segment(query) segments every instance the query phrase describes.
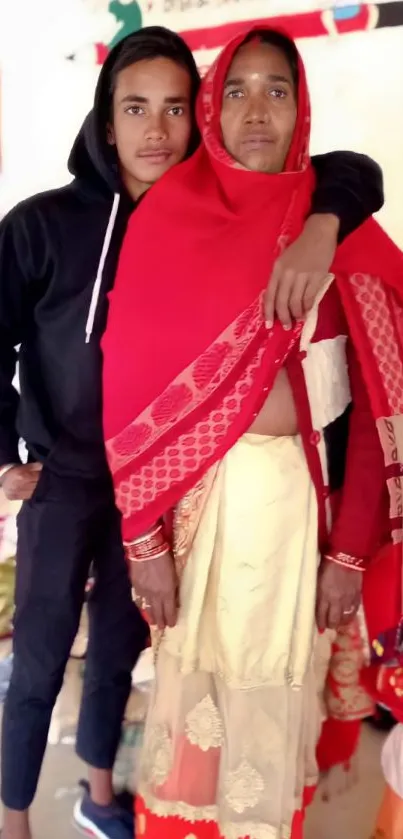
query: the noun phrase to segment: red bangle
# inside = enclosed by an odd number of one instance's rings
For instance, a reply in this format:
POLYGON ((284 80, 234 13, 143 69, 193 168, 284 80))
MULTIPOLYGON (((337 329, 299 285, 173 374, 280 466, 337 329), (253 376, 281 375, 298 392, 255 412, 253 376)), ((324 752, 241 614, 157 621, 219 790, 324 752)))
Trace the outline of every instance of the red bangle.
POLYGON ((161 523, 156 526, 146 533, 130 542, 124 542, 124 549, 127 560, 131 562, 142 562, 158 558, 169 551, 170 549, 163 532, 161 523))
POLYGON ((361 558, 354 557, 350 555, 340 552, 333 554, 326 554, 324 558, 341 566, 350 570, 362 571, 366 571, 366 563, 365 559, 361 558))

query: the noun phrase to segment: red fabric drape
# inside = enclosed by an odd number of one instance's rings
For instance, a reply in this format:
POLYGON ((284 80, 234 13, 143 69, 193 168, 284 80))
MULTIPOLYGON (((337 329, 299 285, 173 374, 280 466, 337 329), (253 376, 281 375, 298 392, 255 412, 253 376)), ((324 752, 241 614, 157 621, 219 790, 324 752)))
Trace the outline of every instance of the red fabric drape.
POLYGON ((321 735, 317 749, 317 755, 318 765, 321 772, 326 772, 336 765, 343 765, 347 767, 356 752, 358 746, 361 728, 361 720, 337 720, 330 717, 323 725, 321 735))

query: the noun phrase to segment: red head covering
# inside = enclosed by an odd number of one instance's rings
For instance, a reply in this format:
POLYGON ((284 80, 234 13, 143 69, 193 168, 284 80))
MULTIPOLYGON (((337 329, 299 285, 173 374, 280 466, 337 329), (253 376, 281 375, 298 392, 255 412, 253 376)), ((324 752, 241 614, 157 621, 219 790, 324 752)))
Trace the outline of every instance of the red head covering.
MULTIPOLYGON (((227 169, 242 169, 245 173, 242 179, 238 179, 237 188, 241 189, 241 184, 248 192, 258 185, 262 195, 267 196, 267 174, 248 172, 229 155, 223 144, 221 128, 221 114, 225 81, 236 53, 245 41, 255 40, 252 35, 256 32, 256 40, 265 33, 277 35, 289 43, 296 56, 298 64, 297 119, 292 141, 282 174, 303 171, 310 167, 309 151, 310 129, 310 102, 304 65, 294 43, 285 32, 269 26, 254 26, 230 42, 223 50, 204 78, 197 103, 197 119, 204 145, 200 150, 202 156, 207 152, 211 164, 214 168, 214 161, 221 161, 227 169)), ((229 178, 229 191, 235 194, 236 188, 235 179, 229 178)), ((221 168, 218 173, 220 178, 225 178, 225 169, 221 168)), ((244 210, 247 196, 242 194, 242 209, 244 210)), ((254 197, 253 192, 248 199, 253 201, 254 197)), ((284 190, 284 177, 280 181, 284 190)))
MULTIPOLYGON (((299 234, 309 209, 314 181, 308 155, 310 108, 304 68, 299 59, 298 110, 296 125, 284 172, 272 175, 246 171, 224 149, 219 121, 225 80, 234 55, 245 38, 243 34, 228 45, 204 79, 198 104, 198 119, 203 142, 194 156, 165 175, 147 194, 130 221, 111 298, 109 322, 104 340, 104 423, 108 458, 114 481, 117 503, 123 514, 123 534, 126 541, 136 537, 177 502, 196 483, 209 466, 220 459, 248 428, 259 410, 282 362, 299 336, 300 326, 286 334, 278 322, 269 333, 264 324, 262 298, 275 260, 282 248, 299 234)), ((390 489, 392 526, 396 539, 401 538, 403 513, 397 470, 403 469, 403 433, 400 420, 403 413, 403 309, 396 293, 403 285, 403 256, 372 220, 340 247, 334 268, 353 339, 361 363, 384 449, 390 489)))

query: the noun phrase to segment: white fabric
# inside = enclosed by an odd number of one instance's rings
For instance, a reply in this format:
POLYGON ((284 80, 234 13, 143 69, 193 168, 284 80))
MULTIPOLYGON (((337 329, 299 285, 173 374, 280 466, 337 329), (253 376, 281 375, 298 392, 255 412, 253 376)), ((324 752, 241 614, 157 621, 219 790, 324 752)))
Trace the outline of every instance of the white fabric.
MULTIPOLYGON (((321 465, 322 477, 324 486, 328 486, 329 482, 327 453, 323 430, 331 422, 341 416, 351 400, 346 353, 346 336, 340 336, 334 339, 324 340, 317 342, 311 341, 317 328, 319 309, 320 305, 335 278, 333 274, 329 274, 328 279, 316 299, 313 307, 305 321, 300 340, 300 349, 305 355, 302 364, 309 402, 313 429, 320 434, 317 449, 321 465)), ((330 533, 332 522, 332 510, 329 496, 325 503, 327 528, 330 533)))
POLYGON ((384 777, 386 782, 401 799, 403 799, 403 725, 398 723, 389 734, 384 744, 382 751, 381 761, 384 777))
POLYGON ((311 379, 309 390, 310 394, 315 394, 315 401, 317 405, 316 416, 318 425, 314 426, 325 428, 343 414, 351 400, 351 392, 348 371, 346 351, 347 336, 340 335, 332 339, 323 340, 310 344, 308 352, 310 357, 309 364, 305 366, 305 375, 311 379))
POLYGON ((246 434, 220 463, 205 505, 181 581, 179 624, 166 632, 160 644, 156 664, 156 681, 146 728, 140 792, 150 809, 161 816, 178 815, 191 821, 216 820, 225 839, 288 839, 294 812, 301 804, 304 785, 316 782, 315 749, 319 733, 320 715, 312 656, 315 632, 314 614, 318 560, 317 533, 317 503, 300 438, 270 438, 246 434))
POLYGON ((99 263, 97 273, 93 287, 90 305, 86 325, 86 343, 90 343, 91 338, 94 325, 97 308, 102 285, 104 267, 109 250, 116 221, 120 202, 120 195, 115 192, 111 211, 105 235, 99 263))

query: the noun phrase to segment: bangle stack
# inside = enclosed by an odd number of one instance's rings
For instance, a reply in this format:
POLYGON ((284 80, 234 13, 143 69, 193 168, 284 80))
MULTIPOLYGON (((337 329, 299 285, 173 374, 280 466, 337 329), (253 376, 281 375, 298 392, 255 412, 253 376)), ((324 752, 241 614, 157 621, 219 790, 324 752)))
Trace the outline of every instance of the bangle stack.
POLYGON ((335 554, 329 554, 325 555, 325 559, 340 565, 351 570, 361 571, 365 571, 366 567, 366 563, 365 559, 361 558, 354 557, 350 555, 340 552, 336 552, 335 554))
POLYGON ((170 551, 170 547, 164 536, 162 524, 158 523, 154 528, 131 542, 124 542, 124 549, 127 560, 131 562, 144 562, 159 558, 170 551))

